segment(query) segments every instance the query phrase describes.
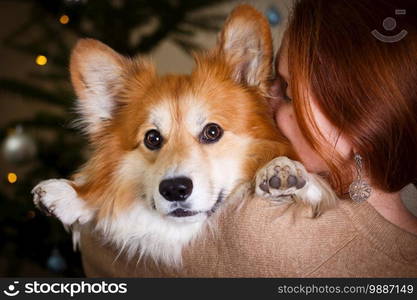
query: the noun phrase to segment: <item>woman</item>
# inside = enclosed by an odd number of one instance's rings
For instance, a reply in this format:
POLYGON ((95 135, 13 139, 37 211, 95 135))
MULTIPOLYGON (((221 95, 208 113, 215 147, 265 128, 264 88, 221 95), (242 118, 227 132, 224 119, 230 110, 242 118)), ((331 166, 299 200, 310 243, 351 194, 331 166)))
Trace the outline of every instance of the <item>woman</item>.
MULTIPOLYGON (((271 103, 275 108, 277 125, 291 142, 306 168, 327 178, 341 198, 339 206, 314 219, 307 217, 295 206, 266 207, 263 201, 249 201, 237 216, 232 215, 221 221, 219 237, 194 246, 190 253, 185 253, 184 268, 179 273, 174 270, 125 268, 124 261, 100 269, 99 261, 111 261, 112 254, 100 256, 83 251, 84 266, 88 275, 95 276, 111 275, 126 276, 203 276, 242 276, 353 277, 417 277, 417 219, 402 204, 399 192, 406 184, 417 183, 417 12, 415 0, 301 0, 295 5, 283 43, 276 59, 277 77, 272 86, 271 103), (394 16, 403 33, 393 38, 394 21, 388 16, 394 16)), ((95 249, 88 238, 80 243, 85 248, 95 249)))
POLYGON ((348 192, 349 184, 354 181, 358 167, 353 158, 361 159, 363 167, 362 174, 371 186, 372 191, 367 201, 388 221, 409 232, 417 235, 417 219, 403 206, 398 192, 409 183, 417 184, 417 21, 415 1, 368 1, 364 0, 346 1, 315 1, 300 1, 296 7, 276 62, 277 78, 273 87, 277 124, 292 143, 307 169, 316 173, 327 174, 334 187, 342 197, 348 192), (397 19, 407 31, 407 35, 395 42, 382 41, 372 32, 391 11, 395 13, 397 7, 406 12, 397 19))
MULTIPOLYGON (((382 251, 392 247, 392 243, 401 243, 405 252, 415 250, 417 245, 417 218, 408 211, 401 200, 399 191, 409 183, 417 184, 417 19, 416 1, 320 0, 303 0, 296 5, 280 51, 276 60, 277 79, 273 87, 273 103, 276 109, 276 122, 284 134, 288 137, 308 171, 325 175, 342 198, 354 198, 355 188, 351 183, 357 179, 371 187, 363 198, 348 200, 367 201, 360 207, 371 219, 376 210, 382 218, 377 223, 353 221, 353 225, 364 231, 373 247, 382 251), (382 26, 388 31, 398 21, 406 35, 398 35, 394 41, 374 31, 382 26), (397 14, 397 21, 385 17, 397 14)), ((390 252, 391 259, 399 261, 403 259, 401 252, 390 252)), ((381 270, 374 275, 389 275, 392 270, 381 270)), ((417 254, 412 261, 417 275, 417 254)), ((366 261, 359 250, 355 252, 361 260, 366 261)))
MULTIPOLYGON (((401 202, 399 191, 409 183, 417 184, 417 13, 415 1, 376 1, 358 0, 315 1, 300 1, 296 7, 276 62, 277 78, 273 87, 277 124, 291 142, 307 169, 315 173, 327 174, 333 186, 342 198, 353 189, 348 187, 358 175, 363 177, 362 182, 368 181, 372 191, 369 196, 359 200, 365 200, 388 221, 417 236, 417 218, 410 213, 401 202), (395 13, 400 7, 404 14, 398 17, 398 22, 406 28, 407 36, 399 36, 397 41, 387 41, 372 32, 391 11, 395 13)), ((386 18, 384 26, 388 26, 386 18)))

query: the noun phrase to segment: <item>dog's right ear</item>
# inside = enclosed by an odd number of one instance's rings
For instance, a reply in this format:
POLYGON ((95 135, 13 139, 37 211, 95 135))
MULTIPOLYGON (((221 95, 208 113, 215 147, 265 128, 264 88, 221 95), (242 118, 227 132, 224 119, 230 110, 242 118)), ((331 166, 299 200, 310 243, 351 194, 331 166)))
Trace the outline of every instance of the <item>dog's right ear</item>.
POLYGON ((217 54, 226 59, 227 64, 231 66, 233 80, 240 84, 258 87, 262 93, 267 93, 267 84, 271 76, 273 53, 272 38, 269 24, 265 16, 251 6, 247 5, 240 5, 234 9, 228 18, 219 37, 217 48, 217 54))
POLYGON ((116 104, 116 95, 122 87, 123 81, 123 71, 125 66, 129 63, 128 59, 120 55, 110 48, 97 40, 89 39, 82 39, 76 45, 72 53, 70 61, 70 70, 72 83, 78 98, 78 108, 81 115, 81 122, 90 135, 99 131, 105 121, 111 119, 113 110, 116 104))

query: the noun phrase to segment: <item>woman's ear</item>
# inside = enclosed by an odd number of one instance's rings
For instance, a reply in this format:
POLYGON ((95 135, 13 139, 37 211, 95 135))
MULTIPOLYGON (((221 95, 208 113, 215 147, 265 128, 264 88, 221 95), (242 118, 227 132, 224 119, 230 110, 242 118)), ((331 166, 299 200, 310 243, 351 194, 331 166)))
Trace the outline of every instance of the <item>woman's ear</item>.
POLYGON ((78 98, 78 109, 81 114, 81 123, 85 125, 86 131, 90 134, 96 133, 103 126, 103 122, 112 118, 112 113, 116 103, 116 96, 122 87, 123 81, 123 73, 124 69, 128 63, 128 59, 123 57, 107 46, 97 40, 89 39, 82 39, 76 45, 72 53, 70 61, 70 70, 72 83, 78 98))
POLYGON ((272 48, 272 38, 269 24, 265 16, 249 5, 241 5, 234 9, 227 20, 220 35, 217 47, 218 55, 223 56, 232 69, 232 78, 237 82, 249 86, 255 86, 260 88, 262 92, 267 93, 267 87, 272 71, 272 61, 273 57, 272 48))

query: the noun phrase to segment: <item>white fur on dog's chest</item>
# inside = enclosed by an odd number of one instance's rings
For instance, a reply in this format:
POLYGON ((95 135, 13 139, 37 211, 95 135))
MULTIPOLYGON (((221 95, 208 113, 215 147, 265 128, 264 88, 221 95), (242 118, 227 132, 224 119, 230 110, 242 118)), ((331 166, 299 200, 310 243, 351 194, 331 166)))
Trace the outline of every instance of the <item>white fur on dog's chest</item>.
POLYGON ((135 203, 132 207, 121 214, 116 219, 108 220, 104 219, 98 222, 96 229, 102 232, 109 241, 115 244, 120 251, 125 253, 129 259, 139 255, 139 257, 151 257, 155 262, 177 267, 181 264, 182 250, 202 229, 204 221, 189 223, 181 223, 169 219, 169 217, 161 217, 161 215, 146 208, 141 203, 135 203))

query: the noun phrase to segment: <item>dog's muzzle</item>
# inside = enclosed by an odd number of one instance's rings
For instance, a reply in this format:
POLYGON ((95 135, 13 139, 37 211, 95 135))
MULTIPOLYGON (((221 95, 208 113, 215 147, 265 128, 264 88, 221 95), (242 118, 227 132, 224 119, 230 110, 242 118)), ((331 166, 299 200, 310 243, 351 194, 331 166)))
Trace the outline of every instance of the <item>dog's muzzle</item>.
POLYGON ((224 194, 222 189, 218 195, 217 201, 216 202, 210 210, 206 211, 194 211, 187 209, 182 208, 178 208, 168 214, 168 216, 176 217, 178 218, 189 217, 204 213, 205 214, 209 217, 217 211, 217 210, 220 206, 220 205, 224 198, 224 194))

